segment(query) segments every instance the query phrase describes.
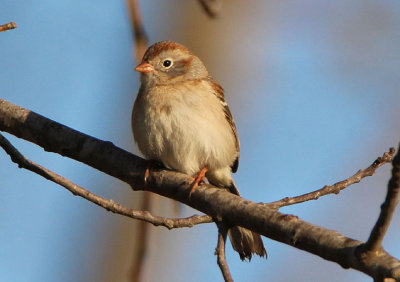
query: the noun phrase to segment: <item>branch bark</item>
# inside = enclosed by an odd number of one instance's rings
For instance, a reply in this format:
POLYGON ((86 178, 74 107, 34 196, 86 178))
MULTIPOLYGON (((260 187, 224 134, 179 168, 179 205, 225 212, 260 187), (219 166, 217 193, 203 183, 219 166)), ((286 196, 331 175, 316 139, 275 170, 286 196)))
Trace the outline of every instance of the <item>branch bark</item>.
POLYGON ((204 11, 209 17, 214 18, 218 16, 222 6, 222 0, 199 0, 199 2, 202 7, 204 11))
POLYGON ((344 236, 335 231, 316 226, 302 220, 295 216, 278 212, 261 203, 257 203, 241 198, 226 191, 208 184, 197 187, 189 200, 190 185, 188 182, 189 176, 184 174, 167 170, 153 170, 150 174, 146 185, 143 178, 147 163, 142 159, 114 146, 111 142, 105 142, 89 136, 55 122, 42 116, 0 99, 0 130, 5 131, 43 147, 47 151, 51 151, 84 163, 121 180, 129 184, 136 190, 146 190, 179 201, 196 209, 216 219, 223 219, 232 224, 241 226, 254 231, 267 237, 319 256, 327 260, 335 262, 346 268, 352 268, 363 272, 378 280, 387 277, 400 280, 400 262, 381 248, 376 252, 366 254, 359 251, 363 248, 364 243, 344 236), (367 260, 362 257, 368 255, 367 260))
POLYGON ((8 22, 10 23, 0 25, 0 32, 2 32, 13 29, 17 28, 17 24, 14 22, 8 22))
POLYGON ((374 252, 380 248, 384 237, 390 224, 393 214, 398 203, 398 199, 400 190, 400 156, 399 151, 393 160, 392 178, 390 180, 388 184, 388 190, 386 198, 384 202, 381 207, 381 212, 377 221, 365 245, 364 252, 374 252))
POLYGON ((95 204, 102 207, 108 211, 153 224, 155 226, 163 226, 169 229, 188 227, 192 227, 195 225, 203 223, 208 223, 212 222, 211 217, 207 216, 194 215, 186 218, 166 218, 152 215, 151 213, 146 210, 136 210, 122 206, 111 199, 105 199, 87 190, 82 187, 42 166, 33 162, 22 155, 1 133, 0 135, 0 145, 10 156, 12 161, 16 163, 20 167, 31 171, 38 174, 47 179, 62 186, 68 190, 74 195, 82 197, 95 204))
POLYGON ((382 157, 378 157, 368 168, 360 170, 352 176, 342 181, 338 182, 333 185, 326 185, 322 188, 299 196, 293 197, 286 197, 280 200, 266 204, 271 208, 277 210, 284 206, 292 205, 312 200, 316 200, 323 196, 330 194, 339 194, 341 190, 346 188, 353 184, 358 183, 365 177, 371 176, 375 173, 376 169, 385 164, 391 162, 395 153, 395 148, 390 148, 389 152, 385 152, 382 157))
POLYGON ((147 47, 148 38, 144 28, 138 0, 126 0, 127 2, 128 10, 130 15, 132 31, 135 44, 135 57, 137 62, 141 61, 147 47))
POLYGON ((225 245, 228 232, 228 230, 225 225, 222 221, 220 222, 216 222, 218 229, 218 239, 217 246, 215 252, 216 257, 217 255, 217 263, 220 269, 223 276, 225 282, 233 282, 233 279, 230 273, 228 265, 226 261, 225 252, 225 245))

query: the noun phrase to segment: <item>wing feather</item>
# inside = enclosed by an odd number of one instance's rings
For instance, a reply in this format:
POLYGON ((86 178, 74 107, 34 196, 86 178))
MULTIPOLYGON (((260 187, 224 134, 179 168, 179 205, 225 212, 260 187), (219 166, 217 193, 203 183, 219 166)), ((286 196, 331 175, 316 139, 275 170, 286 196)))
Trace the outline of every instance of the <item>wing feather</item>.
POLYGON ((240 144, 237 131, 232 114, 226 102, 224 97, 223 88, 210 77, 209 78, 209 79, 212 85, 214 91, 214 95, 218 98, 220 102, 223 107, 225 116, 228 123, 231 129, 233 136, 235 140, 236 152, 237 150, 238 156, 237 157, 231 166, 232 170, 232 172, 236 172, 238 168, 239 163, 240 145, 240 144))

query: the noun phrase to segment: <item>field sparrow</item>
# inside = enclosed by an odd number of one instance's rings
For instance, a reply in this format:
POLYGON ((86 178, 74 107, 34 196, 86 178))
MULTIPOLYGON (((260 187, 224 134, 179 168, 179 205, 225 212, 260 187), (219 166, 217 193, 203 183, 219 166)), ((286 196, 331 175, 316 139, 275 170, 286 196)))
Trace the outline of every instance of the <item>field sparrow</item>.
MULTIPOLYGON (((134 104, 132 115, 132 127, 134 138, 140 150, 147 159, 160 161, 168 168, 193 176, 193 182, 192 191, 206 177, 210 183, 216 186, 225 188, 239 196, 239 192, 234 183, 230 173, 236 172, 238 167, 240 146, 236 128, 230 111, 224 99, 223 90, 211 77, 203 63, 185 47, 174 42, 164 41, 155 44, 148 48, 140 64, 136 67, 136 71, 140 72, 141 86, 134 104)), ((253 253, 263 257, 267 255, 260 235, 241 227, 234 226, 230 228, 228 233, 233 247, 239 254, 241 259, 251 259, 253 253)))

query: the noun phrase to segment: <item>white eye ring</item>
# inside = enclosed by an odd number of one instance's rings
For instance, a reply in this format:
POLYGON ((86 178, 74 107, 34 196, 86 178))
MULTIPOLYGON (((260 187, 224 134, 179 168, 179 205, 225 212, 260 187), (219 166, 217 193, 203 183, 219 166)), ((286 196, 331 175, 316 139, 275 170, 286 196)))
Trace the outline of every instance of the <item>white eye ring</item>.
POLYGON ((172 59, 166 58, 168 59, 164 59, 161 63, 162 66, 166 69, 170 68, 171 66, 172 68, 173 63, 172 59))

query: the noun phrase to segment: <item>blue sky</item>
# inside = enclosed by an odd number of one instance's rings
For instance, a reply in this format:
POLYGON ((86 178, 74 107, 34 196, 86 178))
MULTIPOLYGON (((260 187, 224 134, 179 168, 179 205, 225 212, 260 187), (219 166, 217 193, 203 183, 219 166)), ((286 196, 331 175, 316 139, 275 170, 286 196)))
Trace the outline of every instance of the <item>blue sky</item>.
MULTIPOLYGON (((225 2, 220 17, 215 20, 208 19, 195 1, 156 1, 141 1, 144 23, 151 42, 169 39, 184 44, 202 59, 215 79, 224 87, 226 98, 234 115, 241 143, 241 158, 239 170, 234 178, 244 197, 259 202, 267 202, 307 192, 344 179, 368 165, 391 146, 397 147, 399 141, 400 69, 400 4, 396 1, 336 1, 328 4, 320 1, 254 1, 251 5, 238 1, 225 2)), ((27 1, 23 3, 7 0, 2 3, 0 22, 16 21, 17 29, 0 34, 0 97, 76 129, 136 153, 130 130, 131 109, 138 87, 138 75, 135 71, 130 26, 124 1, 27 1)), ((130 269, 137 225, 132 220, 108 213, 34 174, 18 169, 4 152, 0 151, 0 227, 0 281, 126 281, 130 269)), ((217 228, 211 224, 187 229, 170 231, 152 227, 150 251, 145 270, 144 281, 200 281, 221 279, 214 255, 217 228)), ((369 178, 337 195, 324 197, 319 200, 282 209, 312 223, 336 230, 349 237, 365 241, 378 215, 391 173, 388 165, 369 178)), ((269 255, 268 261, 255 258, 251 263, 242 263, 229 246, 227 257, 234 278, 238 281, 308 281, 319 280, 323 273, 325 281, 365 281, 367 276, 325 261, 317 257, 264 238, 269 255)), ((136 208, 142 194, 131 191, 128 185, 74 161, 42 150, 37 146, 11 136, 5 135, 26 156, 98 194, 136 208)), ((399 214, 397 211, 383 246, 391 253, 399 258, 399 214)), ((156 199, 154 214, 173 216, 171 202, 156 199)), ((180 217, 196 212, 183 206, 180 217)))

